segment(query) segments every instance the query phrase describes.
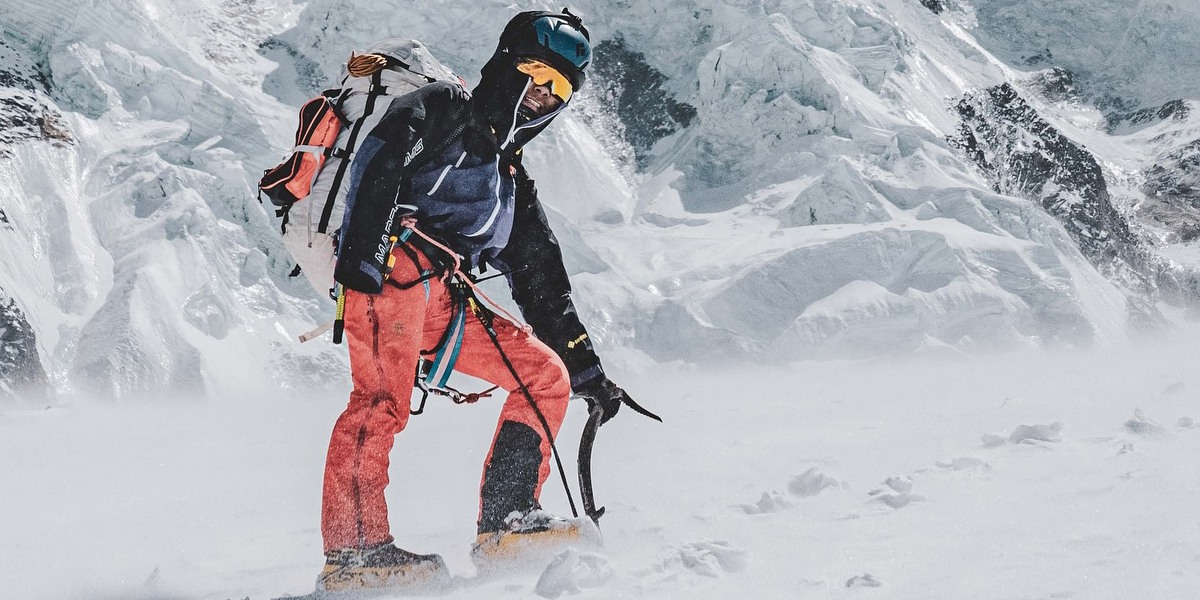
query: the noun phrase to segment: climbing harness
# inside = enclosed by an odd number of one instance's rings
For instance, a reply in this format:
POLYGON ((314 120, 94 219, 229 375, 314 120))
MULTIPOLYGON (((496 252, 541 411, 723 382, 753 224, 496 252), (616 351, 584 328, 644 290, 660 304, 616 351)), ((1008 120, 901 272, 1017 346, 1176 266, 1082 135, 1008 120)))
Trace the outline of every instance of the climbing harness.
MULTIPOLYGON (((426 243, 443 252, 452 259, 453 263, 447 270, 445 277, 455 302, 455 315, 451 320, 451 325, 440 344, 437 357, 442 357, 453 336, 453 328, 465 318, 465 306, 476 317, 484 328, 518 388, 529 404, 538 420, 546 437, 564 488, 573 518, 578 516, 578 511, 557 446, 555 437, 544 414, 540 409, 503 348, 493 325, 494 311, 518 326, 527 333, 531 333, 531 327, 500 307, 483 292, 470 277, 461 270, 461 260, 455 252, 440 242, 416 228, 416 220, 410 216, 402 219, 401 224, 406 232, 412 232, 426 243), (480 297, 486 302, 490 309, 479 302, 480 297)), ((452 362, 447 366, 429 365, 428 373, 419 365, 416 377, 416 386, 424 393, 416 415, 423 410, 428 394, 433 393, 447 396, 454 400, 456 395, 464 401, 455 403, 470 403, 497 389, 493 388, 478 395, 466 394, 444 387, 444 382, 453 366, 452 362), (430 375, 434 375, 435 383, 443 385, 430 385, 430 375), (435 382, 438 377, 443 379, 439 382, 435 382)), ((460 347, 462 335, 460 331, 455 346, 460 347)), ((449 356, 456 358, 457 348, 449 356)))
MULTIPOLYGON (((453 305, 451 318, 446 330, 432 350, 421 350, 413 385, 422 391, 422 396, 416 409, 410 409, 411 416, 423 414, 429 395, 445 396, 456 404, 472 404, 492 395, 499 385, 477 393, 464 393, 446 385, 462 346, 468 311, 481 323, 521 393, 528 402, 539 422, 549 444, 573 517, 579 514, 551 427, 504 350, 494 327, 494 318, 498 313, 528 334, 533 329, 488 297, 462 269, 461 259, 453 250, 418 229, 415 218, 408 216, 401 218, 402 229, 399 235, 390 238, 392 249, 399 248, 414 264, 420 276, 410 282, 398 282, 388 277, 385 283, 405 289, 424 283, 429 294, 428 281, 436 277, 444 280, 451 293, 453 305), (432 268, 423 268, 412 245, 426 246, 422 250, 433 264, 432 268), (450 263, 441 263, 432 256, 435 250, 449 258, 450 263)), ((595 505, 591 474, 591 458, 592 448, 603 414, 599 405, 591 409, 582 435, 578 456, 578 475, 584 514, 597 523, 605 509, 595 505)), ((334 290, 339 309, 334 320, 300 336, 301 341, 307 341, 333 328, 335 343, 340 343, 344 319, 344 291, 339 284, 334 290)), ((637 412, 661 422, 661 418, 626 398, 625 403, 637 412)), ((389 252, 387 270, 390 275, 396 256, 389 252)))

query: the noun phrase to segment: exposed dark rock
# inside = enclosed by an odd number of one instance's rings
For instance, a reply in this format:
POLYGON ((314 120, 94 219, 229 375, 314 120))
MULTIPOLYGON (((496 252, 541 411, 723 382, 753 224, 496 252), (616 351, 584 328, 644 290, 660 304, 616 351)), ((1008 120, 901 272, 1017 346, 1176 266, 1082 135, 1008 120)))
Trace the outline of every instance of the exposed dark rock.
POLYGON ((1189 199, 1191 204, 1200 209, 1200 140, 1196 140, 1164 156, 1146 172, 1146 181, 1143 191, 1156 197, 1189 199))
POLYGON ((48 388, 48 378, 41 362, 37 349, 34 330, 14 301, 0 290, 0 402, 25 401, 34 398, 45 398, 48 388))
POLYGON ((1025 65, 1030 66, 1040 66, 1053 61, 1053 55, 1050 49, 1046 48, 1041 52, 1028 56, 1022 56, 1021 58, 1025 65))
POLYGON ((1098 266, 1118 259, 1129 261, 1132 252, 1140 243, 1122 214, 1114 207, 1100 166, 1092 154, 1063 135, 1043 119, 1009 84, 1005 83, 979 93, 967 94, 956 107, 961 119, 958 136, 951 139, 951 143, 961 148, 987 175, 992 185, 998 192, 1036 200, 1051 214, 1059 219, 1085 255, 1098 266))
POLYGON ((0 32, 0 87, 6 87, 19 89, 31 92, 38 92, 49 93, 50 89, 49 69, 46 64, 46 60, 21 44, 6 38, 6 34, 0 32))
POLYGON ((1148 199, 1138 208, 1139 216, 1152 221, 1159 227, 1169 232, 1175 242, 1189 242, 1200 238, 1200 140, 1196 140, 1158 159, 1145 173, 1145 181, 1142 188, 1148 199))
MULTIPOLYGON (((286 40, 272 36, 259 45, 259 53, 264 57, 281 62, 289 62, 294 67, 294 72, 289 72, 285 69, 280 69, 268 75, 264 84, 264 89, 272 89, 280 86, 276 85, 269 85, 272 79, 285 78, 292 78, 288 85, 282 86, 285 90, 294 87, 303 95, 315 93, 327 86, 329 82, 319 63, 307 57, 286 40)), ((293 99, 282 99, 290 103, 293 99)))
POLYGON ((69 144, 75 142, 67 124, 57 109, 42 99, 32 94, 22 92, 13 96, 0 99, 0 155, 4 152, 3 146, 27 140, 43 140, 59 144, 69 144))
POLYGON ((939 14, 945 10, 945 6, 942 0, 920 0, 922 5, 936 14, 939 14))
POLYGON ((66 123, 59 112, 45 97, 51 91, 49 72, 44 59, 28 48, 8 38, 6 34, 0 33, 0 87, 10 89, 0 100, 0 157, 8 154, 5 146, 27 140, 45 140, 57 143, 72 143, 73 138, 66 123))
POLYGON ((644 55, 627 47, 620 37, 603 41, 595 47, 595 58, 585 91, 590 94, 597 94, 602 105, 615 107, 617 115, 623 125, 625 139, 634 149, 638 166, 646 167, 651 159, 650 151, 657 141, 687 127, 698 114, 694 107, 676 100, 665 90, 666 77, 647 63, 644 55))
MULTIPOLYGON (((1200 277, 1193 271, 1184 269, 1153 255, 1147 243, 1131 226, 1127 218, 1113 204, 1099 162, 1085 148, 1067 138, 1038 115, 1009 83, 962 97, 956 107, 961 119, 958 135, 948 141, 960 149, 984 172, 997 192, 1035 200, 1059 220, 1086 257, 1102 272, 1131 289, 1144 294, 1150 301, 1141 304, 1130 302, 1131 323, 1152 323, 1161 320, 1153 303, 1156 298, 1193 309, 1200 307, 1200 277)), ((1182 152, 1174 165, 1164 166, 1154 185, 1160 196, 1180 199, 1195 192, 1194 185, 1200 178, 1196 166, 1200 161, 1200 147, 1193 145, 1190 153, 1182 152)))
POLYGON ((1149 108, 1128 112, 1111 112, 1106 115, 1106 129, 1109 134, 1122 134, 1137 130, 1158 122, 1173 118, 1178 121, 1186 120, 1191 112, 1187 103, 1182 100, 1175 100, 1154 108, 1149 108))
POLYGON ((1078 92, 1076 88, 1073 73, 1067 69, 1056 67, 1038 74, 1030 84, 1037 89, 1049 100, 1055 102, 1074 99, 1078 97, 1078 92))

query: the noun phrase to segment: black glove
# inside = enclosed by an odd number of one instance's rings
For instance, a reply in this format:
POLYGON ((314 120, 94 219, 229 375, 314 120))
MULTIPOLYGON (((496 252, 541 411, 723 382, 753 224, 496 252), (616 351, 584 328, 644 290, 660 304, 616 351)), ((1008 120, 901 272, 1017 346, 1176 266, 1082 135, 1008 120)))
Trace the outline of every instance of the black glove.
POLYGON ((626 392, 606 377, 600 376, 580 387, 575 393, 587 402, 590 413, 596 405, 602 409, 601 425, 611 419, 618 411, 623 403, 633 402, 626 392))

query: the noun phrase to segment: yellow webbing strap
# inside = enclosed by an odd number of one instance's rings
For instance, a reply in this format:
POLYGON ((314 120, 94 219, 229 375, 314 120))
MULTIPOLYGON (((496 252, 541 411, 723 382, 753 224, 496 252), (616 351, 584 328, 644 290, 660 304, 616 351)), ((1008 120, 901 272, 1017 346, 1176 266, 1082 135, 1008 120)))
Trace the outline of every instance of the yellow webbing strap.
POLYGON ((333 329, 333 343, 338 344, 342 343, 344 328, 345 298, 343 286, 339 284, 336 287, 336 314, 333 329))

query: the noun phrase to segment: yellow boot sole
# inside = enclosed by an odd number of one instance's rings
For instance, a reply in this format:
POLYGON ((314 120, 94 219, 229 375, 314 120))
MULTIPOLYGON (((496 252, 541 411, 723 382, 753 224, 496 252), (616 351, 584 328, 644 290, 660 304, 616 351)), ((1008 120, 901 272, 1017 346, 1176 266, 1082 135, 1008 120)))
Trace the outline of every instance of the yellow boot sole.
POLYGON ((425 561, 413 564, 382 567, 348 566, 325 565, 318 582, 318 589, 323 591, 338 592, 396 587, 411 588, 437 588, 447 586, 452 581, 442 558, 438 557, 435 561, 425 561))

